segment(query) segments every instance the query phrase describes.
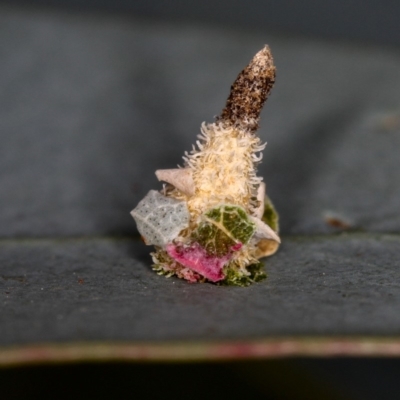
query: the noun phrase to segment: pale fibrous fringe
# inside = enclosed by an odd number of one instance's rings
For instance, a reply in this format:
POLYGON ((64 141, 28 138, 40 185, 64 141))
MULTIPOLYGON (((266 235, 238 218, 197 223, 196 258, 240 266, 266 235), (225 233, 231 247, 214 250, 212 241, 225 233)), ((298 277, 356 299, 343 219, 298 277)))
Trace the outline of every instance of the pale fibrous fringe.
POLYGON ((233 258, 230 262, 230 266, 238 268, 241 271, 242 275, 249 275, 249 273, 246 268, 249 265, 257 263, 258 261, 254 256, 255 252, 255 248, 250 243, 245 246, 244 246, 237 252, 235 253, 233 258))
MULTIPOLYGON (((187 196, 175 188, 171 188, 167 195, 187 202, 191 217, 191 228, 180 234, 181 239, 188 238, 192 229, 196 228, 199 218, 203 213, 220 204, 232 204, 241 206, 252 215, 258 207, 257 194, 257 189, 263 178, 256 176, 256 166, 262 159, 262 152, 267 144, 261 142, 260 138, 249 132, 218 122, 209 124, 205 123, 201 124, 201 131, 196 142, 197 148, 193 146, 191 152, 186 152, 184 157, 185 167, 191 169, 195 187, 193 196, 187 196)), ((249 243, 234 254, 228 266, 235 268, 244 276, 250 275, 246 268, 250 264, 257 263, 254 246, 249 243)), ((165 275, 173 272, 174 267, 163 265, 158 258, 164 255, 155 253, 152 258, 165 275)))
POLYGON ((256 136, 246 131, 242 131, 236 128, 219 123, 213 123, 209 124, 203 123, 201 127, 201 132, 196 143, 198 148, 193 148, 190 153, 186 152, 184 157, 185 167, 191 168, 195 187, 194 195, 187 199, 188 207, 193 221, 207 210, 219 204, 233 204, 241 206, 252 215, 257 207, 258 203, 255 199, 258 187, 263 178, 256 176, 256 166, 262 159, 262 151, 266 145, 256 136))

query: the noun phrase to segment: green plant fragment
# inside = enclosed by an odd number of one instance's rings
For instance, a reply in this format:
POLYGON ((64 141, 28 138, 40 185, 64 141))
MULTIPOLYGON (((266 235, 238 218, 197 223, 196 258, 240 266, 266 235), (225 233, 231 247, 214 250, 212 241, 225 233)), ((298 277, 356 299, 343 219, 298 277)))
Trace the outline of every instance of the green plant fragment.
POLYGON ((235 245, 235 241, 230 237, 222 230, 215 225, 207 221, 203 221, 199 226, 193 234, 193 239, 201 245, 205 249, 208 254, 220 257, 225 255, 231 252, 231 248, 235 245))
POLYGON ((255 224, 249 218, 244 209, 238 206, 230 205, 222 205, 211 209, 204 214, 203 220, 199 225, 197 229, 192 236, 193 239, 206 249, 207 253, 211 255, 223 256, 231 252, 234 245, 239 243, 243 244, 247 244, 255 231, 255 224))
POLYGON ((231 263, 226 266, 224 271, 225 275, 225 280, 218 284, 221 285, 236 286, 244 287, 248 286, 253 283, 261 281, 267 277, 267 276, 263 269, 263 263, 259 262, 258 263, 252 264, 246 267, 247 272, 240 269, 233 263, 231 263))
POLYGON ((225 231, 229 236, 237 242, 244 244, 247 244, 255 231, 255 224, 251 222, 245 210, 239 206, 231 205, 221 205, 205 213, 206 218, 225 231))
POLYGON ((279 232, 279 216, 272 203, 268 196, 265 196, 265 201, 264 212, 262 217, 262 221, 272 228, 275 232, 279 232))

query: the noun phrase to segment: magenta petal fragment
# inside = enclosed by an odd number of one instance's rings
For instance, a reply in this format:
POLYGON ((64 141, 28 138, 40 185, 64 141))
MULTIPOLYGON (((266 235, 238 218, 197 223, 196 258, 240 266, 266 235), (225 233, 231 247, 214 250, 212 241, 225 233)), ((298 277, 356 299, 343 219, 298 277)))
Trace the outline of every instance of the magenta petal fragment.
POLYGON ((172 244, 168 244, 166 248, 168 255, 181 264, 200 274, 212 282, 216 282, 224 279, 223 268, 226 263, 232 257, 231 253, 221 257, 211 255, 207 254, 206 250, 197 243, 193 243, 190 245, 185 246, 183 245, 179 246, 172 244))

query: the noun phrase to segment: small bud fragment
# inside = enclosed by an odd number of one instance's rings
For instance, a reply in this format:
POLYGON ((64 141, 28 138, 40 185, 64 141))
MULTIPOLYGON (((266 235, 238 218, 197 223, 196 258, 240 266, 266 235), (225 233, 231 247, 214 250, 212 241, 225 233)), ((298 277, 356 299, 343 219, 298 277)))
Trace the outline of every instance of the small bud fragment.
POLYGON ((220 117, 213 123, 203 123, 195 145, 191 151, 185 153, 183 168, 156 170, 158 180, 169 183, 161 192, 150 191, 132 212, 139 231, 146 243, 156 245, 156 250, 152 253, 153 269, 159 274, 169 277, 174 275, 190 282, 202 282, 246 286, 265 278, 259 258, 273 254, 280 246, 278 216, 266 193, 263 178, 257 175, 257 166, 261 161, 265 143, 254 133, 257 129, 261 110, 274 83, 275 69, 269 48, 265 46, 239 75, 232 86, 230 95, 220 117))
POLYGON ((257 131, 261 110, 272 88, 275 81, 275 73, 276 69, 274 65, 272 56, 269 47, 265 46, 262 50, 257 53, 249 64, 238 76, 232 86, 226 105, 221 114, 217 119, 219 121, 226 125, 230 125, 253 132, 257 131))

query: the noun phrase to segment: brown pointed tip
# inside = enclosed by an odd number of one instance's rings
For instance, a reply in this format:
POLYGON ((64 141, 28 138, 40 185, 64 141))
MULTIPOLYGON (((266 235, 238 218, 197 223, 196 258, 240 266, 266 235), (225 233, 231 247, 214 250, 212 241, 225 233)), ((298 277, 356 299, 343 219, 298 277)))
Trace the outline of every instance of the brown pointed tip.
POLYGON ((261 110, 271 90, 275 80, 275 68, 269 47, 267 45, 255 55, 249 64, 238 76, 233 84, 225 107, 217 120, 227 125, 231 125, 243 130, 248 130, 252 132, 257 131, 261 110))
POLYGON ((247 68, 253 66, 253 68, 259 68, 260 70, 260 74, 269 74, 272 68, 274 72, 275 71, 275 67, 273 63, 273 60, 272 55, 270 49, 268 45, 265 45, 263 49, 262 49, 254 56, 252 60, 249 64, 247 68))

